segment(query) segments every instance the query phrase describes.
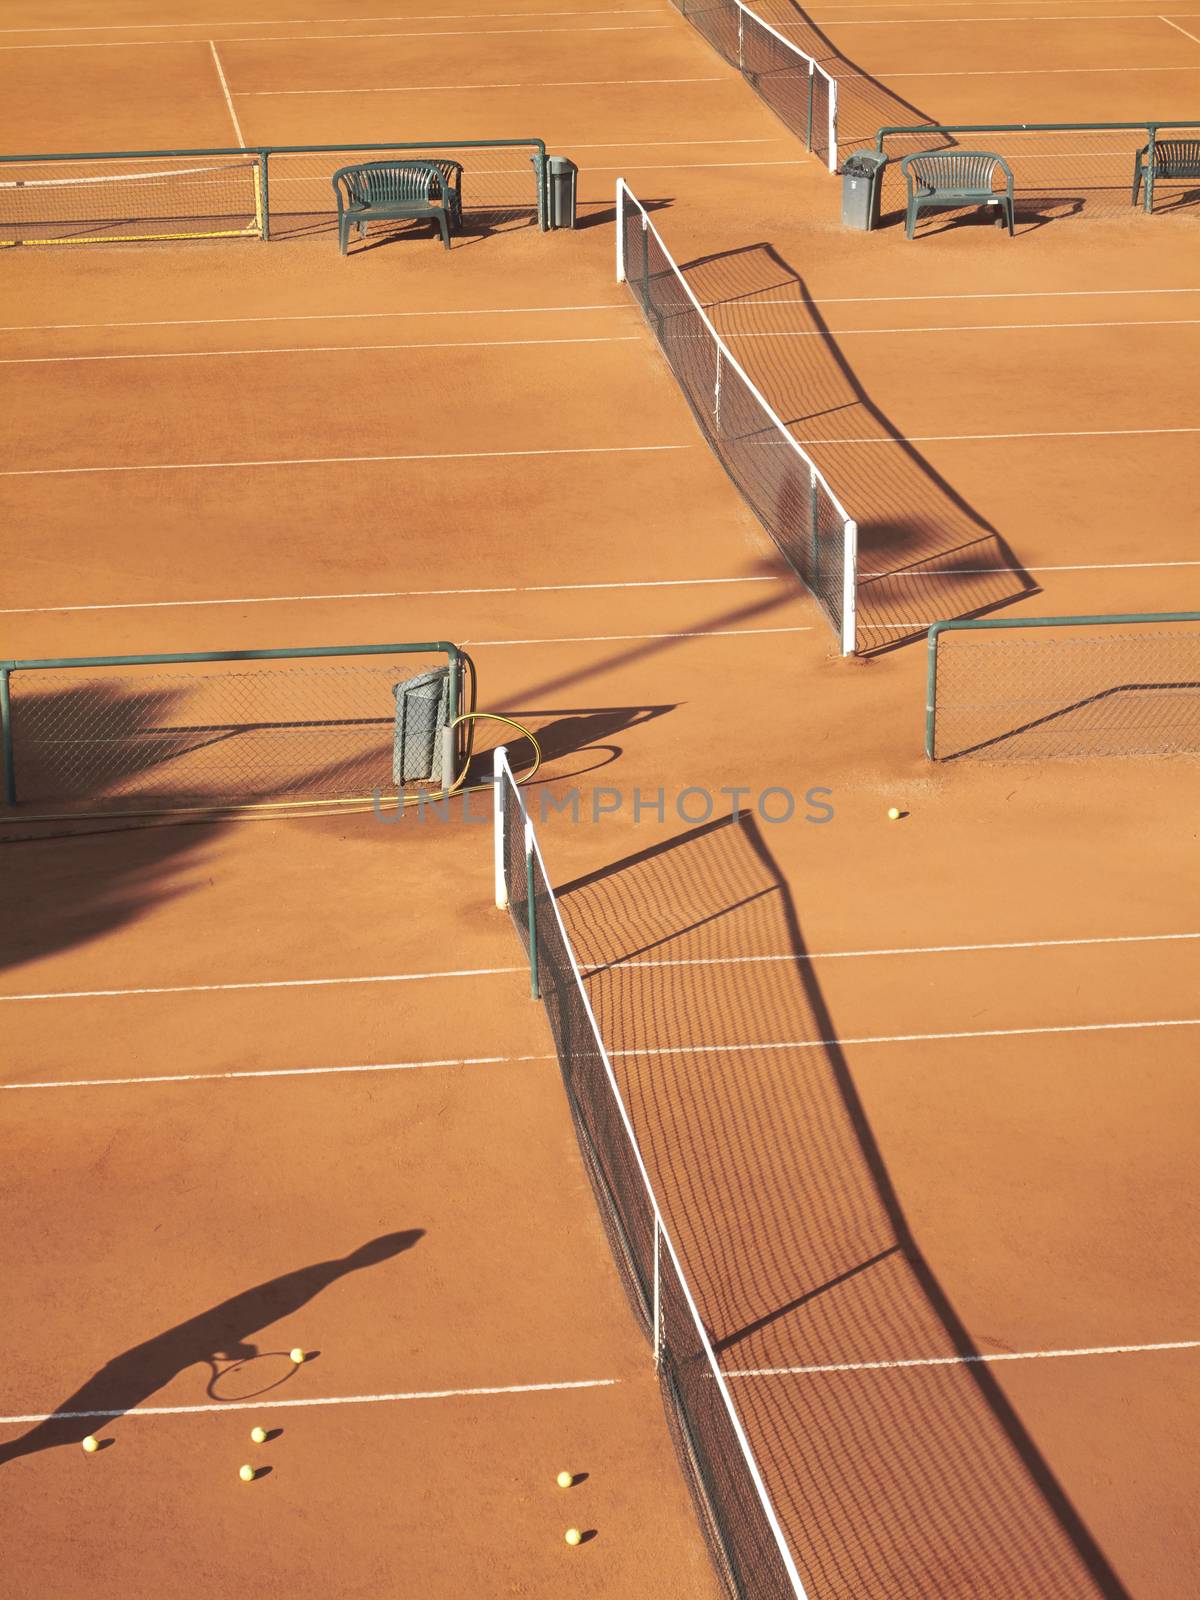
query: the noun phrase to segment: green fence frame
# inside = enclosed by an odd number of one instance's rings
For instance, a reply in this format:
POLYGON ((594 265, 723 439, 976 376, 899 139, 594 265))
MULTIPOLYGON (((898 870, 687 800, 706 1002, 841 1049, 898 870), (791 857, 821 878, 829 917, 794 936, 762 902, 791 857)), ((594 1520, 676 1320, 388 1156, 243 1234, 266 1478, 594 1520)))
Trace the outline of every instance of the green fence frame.
POLYGON ((1121 122, 1090 122, 945 125, 935 124, 891 125, 880 128, 876 136, 876 151, 885 155, 884 140, 891 136, 923 134, 1062 132, 1098 132, 1137 131, 1146 133, 1149 146, 1147 170, 1142 209, 1147 215, 1152 211, 1155 168, 1155 148, 1159 130, 1194 128, 1200 137, 1200 117, 1194 119, 1121 122))
MULTIPOLYGON (((406 654, 445 654, 449 667, 448 700, 451 720, 462 714, 463 666, 465 658, 459 648, 446 640, 437 642, 283 648, 254 650, 0 660, 0 747, 4 769, 4 804, 14 807, 18 802, 13 752, 10 679, 14 672, 28 671, 143 666, 406 654)), ((443 768, 443 788, 449 789, 456 775, 459 741, 449 729, 443 768)))
POLYGON ((1102 614, 1011 619, 957 619, 934 622, 928 630, 925 731, 925 756, 934 761, 938 651, 938 641, 943 633, 951 631, 988 631, 1014 629, 1152 624, 1200 622, 1200 611, 1181 612, 1102 614))
POLYGON ((71 152, 0 155, 0 167, 45 162, 72 162, 230 157, 257 158, 259 162, 262 212, 262 239, 270 240, 270 202, 269 165, 271 157, 289 155, 487 149, 528 149, 535 177, 538 226, 544 232, 550 229, 549 180, 545 142, 537 138, 367 142, 277 146, 271 145, 201 148, 71 152))

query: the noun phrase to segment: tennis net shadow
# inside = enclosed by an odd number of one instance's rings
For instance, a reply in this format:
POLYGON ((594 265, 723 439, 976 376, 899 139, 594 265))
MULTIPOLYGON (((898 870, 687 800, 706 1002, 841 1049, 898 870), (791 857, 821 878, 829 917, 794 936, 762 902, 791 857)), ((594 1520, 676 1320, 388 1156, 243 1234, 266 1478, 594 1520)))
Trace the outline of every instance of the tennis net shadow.
POLYGON ((1126 1591, 977 1351, 906 1220, 814 974, 789 889, 751 817, 707 823, 562 888, 559 897, 650 1175, 805 1585, 818 1600, 950 1594, 1125 1600, 1126 1591))
POLYGON ((877 654, 924 636, 931 622, 949 618, 980 617, 1039 592, 1001 533, 905 438, 867 393, 804 281, 767 242, 692 260, 682 270, 722 336, 858 521, 858 649, 861 654, 877 654))

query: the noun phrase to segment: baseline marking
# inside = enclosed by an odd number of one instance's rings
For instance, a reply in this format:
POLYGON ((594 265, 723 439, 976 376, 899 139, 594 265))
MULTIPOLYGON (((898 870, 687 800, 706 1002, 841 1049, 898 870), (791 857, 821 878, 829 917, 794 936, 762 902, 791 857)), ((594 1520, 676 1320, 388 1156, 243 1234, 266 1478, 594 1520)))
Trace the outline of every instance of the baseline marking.
POLYGON ((600 642, 629 642, 697 638, 737 637, 794 634, 814 630, 810 625, 763 628, 731 629, 703 629, 644 633, 610 634, 522 639, 465 639, 463 643, 474 648, 512 646, 538 646, 561 643, 566 644, 600 642))
POLYGON ((238 461, 157 463, 125 465, 64 467, 0 470, 0 477, 19 477, 115 473, 250 469, 341 464, 361 464, 461 459, 489 459, 591 454, 648 453, 692 449, 693 445, 683 443, 600 447, 564 447, 493 451, 405 453, 342 457, 260 459, 238 461))
MULTIPOLYGON (((791 330, 738 332, 732 329, 721 328, 722 336, 727 339, 779 339, 920 334, 960 333, 986 331, 1070 331, 1076 329, 1119 328, 1165 328, 1200 325, 1200 318, 1151 320, 1141 319, 1013 324, 958 325, 874 328, 832 328, 828 330, 791 330)), ((118 357, 90 357, 26 358, 32 360, 125 359, 118 357)), ((409 348, 404 346, 335 347, 338 348, 409 348)), ((258 352, 227 352, 233 354, 258 352)))
MULTIPOLYGON (((1026 431, 1022 432, 912 436, 905 436, 904 442, 981 442, 1052 438, 1094 438, 1192 434, 1200 432, 1200 426, 1182 426, 1184 427, 1112 429, 1026 431)), ((894 444, 898 442, 894 438, 873 436, 820 439, 797 439, 800 444, 813 447, 843 445, 894 444)))
POLYGON ((292 97, 297 96, 383 94, 519 90, 524 91, 571 87, 616 87, 710 83, 724 83, 730 80, 716 75, 703 77, 679 77, 645 80, 598 80, 554 81, 522 83, 452 84, 386 86, 357 89, 322 89, 238 91, 238 97, 292 97))
POLYGON ((655 1057, 689 1055, 729 1054, 740 1051, 757 1052, 921 1042, 931 1042, 999 1037, 1040 1036, 1200 1026, 1200 1017, 1188 1019, 1165 1019, 1084 1024, 1046 1025, 1016 1028, 922 1033, 888 1036, 839 1037, 824 1039, 731 1042, 718 1045, 697 1044, 686 1046, 649 1046, 608 1051, 612 1057, 655 1057))
MULTIPOLYGON (((466 30, 394 31, 378 33, 291 36, 285 35, 245 37, 222 42, 239 44, 248 42, 268 43, 340 42, 346 40, 385 38, 392 39, 498 36, 514 36, 530 34, 595 32, 610 31, 663 31, 674 26, 674 23, 534 28, 466 30)), ((177 49, 205 41, 201 39, 180 40, 142 39, 141 40, 72 42, 62 41, 49 44, 0 45, 0 51, 8 52, 55 49, 168 47, 177 49)))
POLYGON ((292 1399, 264 1399, 171 1406, 137 1406, 124 1410, 86 1410, 0 1416, 0 1425, 35 1424, 62 1419, 110 1418, 114 1421, 132 1417, 200 1414, 255 1409, 278 1409, 360 1404, 375 1404, 466 1397, 478 1397, 574 1390, 616 1386, 624 1380, 613 1378, 512 1385, 292 1399))
MULTIPOLYGON (((1003 69, 993 72, 978 69, 960 70, 914 71, 877 74, 880 82, 927 78, 962 78, 973 77, 1065 75, 1116 74, 1124 75, 1142 73, 1186 72, 1195 69, 1174 65, 1170 66, 1135 67, 1123 66, 1061 69, 1030 67, 1019 69, 1003 69)), ((946 19, 956 21, 972 19, 946 19)), ((853 82, 853 78, 840 80, 853 82)))
MULTIPOLYGON (((518 13, 443 13, 340 18, 336 16, 298 19, 243 19, 226 21, 213 19, 195 22, 143 22, 128 24, 86 24, 0 28, 0 35, 12 33, 131 31, 141 28, 161 30, 191 28, 235 28, 255 26, 304 26, 340 22, 352 24, 394 21, 502 19, 507 18, 530 20, 540 17, 658 14, 662 7, 623 9, 525 11, 518 13)), ((978 3, 978 0, 962 0, 962 3, 978 3)))
POLYGON ((210 39, 208 42, 227 108, 239 146, 245 150, 245 142, 238 117, 234 107, 227 80, 217 49, 216 42, 210 39))
MULTIPOLYGON (((763 575, 747 577, 723 577, 669 580, 635 580, 600 583, 484 587, 409 591, 372 591, 324 594, 311 594, 131 602, 93 603, 74 605, 0 608, 0 615, 43 614, 140 609, 156 609, 356 600, 526 593, 645 589, 783 582, 782 576, 763 575)), ((1137 565, 1200 565, 1199 561, 1174 563, 1143 563, 1137 565)), ((1028 571, 1050 569, 1024 568, 1028 571)))
MULTIPOLYGON (((885 947, 797 953, 757 954, 740 956, 620 960, 582 969, 587 977, 613 968, 706 966, 915 956, 954 953, 983 953, 1001 950, 1042 949, 1200 940, 1200 932, 1163 933, 901 947, 885 947)), ((454 979, 511 974, 526 970, 522 965, 486 968, 284 980, 265 980, 162 986, 145 986, 74 991, 52 991, 0 994, 0 1003, 244 991, 454 979)))
POLYGON ((483 1057, 452 1059, 434 1059, 406 1062, 281 1069, 248 1069, 204 1073, 134 1076, 129 1077, 8 1083, 0 1084, 2 1090, 43 1090, 188 1083, 374 1073, 402 1072, 430 1068, 457 1068, 475 1066, 496 1066, 557 1060, 555 1056, 547 1054, 510 1057, 483 1057))
POLYGON ((638 341, 641 335, 635 333, 626 335, 458 341, 430 341, 342 346, 280 347, 164 352, 141 352, 0 358, 0 365, 21 364, 60 364, 78 362, 99 362, 258 356, 366 352, 418 351, 424 349, 442 350, 460 348, 503 348, 527 346, 568 345, 638 341))
POLYGON ((721 1369, 725 1378, 749 1378, 794 1375, 808 1375, 943 1367, 996 1362, 1139 1354, 1200 1349, 1200 1339, 1141 1344, 995 1353, 977 1353, 969 1355, 775 1367, 737 1370, 721 1369))

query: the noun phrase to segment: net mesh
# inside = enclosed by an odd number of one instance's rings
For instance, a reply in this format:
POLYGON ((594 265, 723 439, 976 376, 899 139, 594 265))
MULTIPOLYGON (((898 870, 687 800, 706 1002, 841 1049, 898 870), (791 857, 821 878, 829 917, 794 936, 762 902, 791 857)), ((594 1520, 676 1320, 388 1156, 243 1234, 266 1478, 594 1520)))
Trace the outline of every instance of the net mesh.
POLYGON ((834 92, 831 78, 813 57, 778 31, 773 18, 766 19, 733 0, 677 0, 687 19, 727 62, 739 69, 744 78, 791 132, 830 166, 837 166, 836 133, 830 141, 830 103, 834 92))
MULTIPOLYGON (((900 158, 914 152, 952 150, 984 150, 1005 158, 1014 175, 1014 213, 1018 223, 1136 216, 1146 198, 1143 184, 1139 184, 1136 210, 1133 197, 1135 172, 1149 139, 1147 130, 1086 128, 1053 130, 1033 128, 972 133, 943 127, 887 135, 883 145, 890 162, 884 172, 881 206, 885 213, 904 213, 907 186, 900 171, 900 158)), ((1155 172, 1152 209, 1158 214, 1194 210, 1200 202, 1200 177, 1171 176, 1172 167, 1164 161, 1155 172)), ((1183 139, 1196 148, 1196 159, 1200 159, 1200 128, 1164 129, 1160 142, 1183 139)), ((959 212, 923 213, 920 226, 929 230, 954 224, 959 212)), ((960 214, 963 218, 991 220, 978 209, 960 214)))
POLYGON ((935 635, 937 664, 932 753, 936 759, 968 757, 998 760, 1036 760, 1109 756, 1148 756, 1200 753, 1200 618, 1166 627, 1149 624, 1025 629, 952 629, 935 635))
POLYGON ((0 245, 84 243, 261 235, 262 228, 261 165, 256 157, 197 165, 195 158, 174 162, 161 158, 22 163, 0 162, 0 245))
POLYGON ((689 293, 684 278, 635 198, 623 187, 621 213, 625 277, 716 456, 792 568, 818 600, 841 640, 851 646, 854 622, 846 614, 846 572, 854 566, 854 540, 851 525, 815 467, 719 341, 710 321, 689 293))
POLYGON ((232 669, 226 664, 134 668, 127 666, 16 670, 10 674, 12 772, 19 801, 86 807, 101 803, 157 805, 358 797, 393 794, 411 784, 441 784, 441 728, 447 717, 445 657, 404 654, 382 659, 324 662, 285 660, 232 669))
POLYGON ((527 863, 525 851, 525 811, 507 763, 499 759, 496 777, 501 786, 502 865, 509 908, 527 954, 531 951, 528 883, 532 881, 537 975, 582 1156, 621 1278, 636 1317, 652 1338, 668 1422, 718 1572, 732 1600, 793 1600, 804 1591, 791 1579, 735 1424, 731 1400, 718 1377, 711 1346, 686 1288, 676 1256, 659 1222, 639 1151, 625 1113, 536 842, 527 863))

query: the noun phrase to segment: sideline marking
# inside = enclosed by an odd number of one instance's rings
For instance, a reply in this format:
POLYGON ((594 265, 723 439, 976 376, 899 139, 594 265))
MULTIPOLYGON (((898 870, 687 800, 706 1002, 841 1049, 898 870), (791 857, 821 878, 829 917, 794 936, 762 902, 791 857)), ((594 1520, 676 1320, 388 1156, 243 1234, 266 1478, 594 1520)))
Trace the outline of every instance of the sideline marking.
POLYGON ((171 1406, 135 1406, 128 1409, 61 1411, 48 1413, 0 1416, 0 1425, 35 1424, 63 1419, 110 1418, 115 1422, 129 1417, 202 1414, 263 1408, 277 1409, 357 1404, 374 1404, 465 1397, 479 1397, 598 1388, 619 1385, 623 1379, 605 1378, 498 1386, 292 1399, 263 1399, 171 1406))
POLYGON ((246 147, 239 120, 235 110, 224 70, 217 49, 216 42, 211 39, 208 42, 220 82, 227 109, 232 122, 239 146, 244 149, 246 147))
POLYGON ((1185 427, 1076 430, 1054 430, 999 433, 911 436, 906 435, 900 442, 891 437, 854 437, 823 439, 797 439, 798 443, 811 447, 841 445, 884 444, 931 442, 980 442, 1051 438, 1094 438, 1192 434, 1200 432, 1200 426, 1185 427))
MULTIPOLYGON (((326 595, 243 595, 225 600, 108 600, 97 605, 30 605, 0 606, 0 616, 25 616, 53 611, 155 611, 182 606, 207 605, 289 605, 307 600, 416 600, 433 595, 512 595, 567 594, 584 589, 691 589, 709 584, 782 584, 784 578, 763 574, 762 578, 633 578, 604 584, 529 584, 488 589, 364 589, 356 594, 326 595)), ((1148 566, 1200 566, 1199 560, 1195 562, 1134 562, 1121 565, 1148 566)), ((1015 571, 1019 568, 981 566, 978 571, 1015 571)), ((1027 566, 1021 571, 1050 571, 1054 569, 1027 566)), ((866 576, 891 576, 887 574, 871 573, 866 576)))
MULTIPOLYGON (((386 86, 357 89, 325 88, 289 90, 239 91, 238 97, 268 97, 330 95, 390 94, 420 92, 427 93, 444 92, 518 90, 522 91, 569 87, 625 87, 728 82, 725 76, 712 76, 635 80, 585 80, 520 83, 450 84, 386 86)), ((710 140, 696 142, 719 143, 724 141, 710 140)), ((1107 70, 1119 71, 1124 69, 1115 68, 1107 70)), ((1175 69, 1148 69, 1153 70, 1179 70, 1175 69)))
MULTIPOLYGON (((640 333, 626 335, 561 337, 556 338, 453 341, 430 341, 342 346, 280 347, 162 352, 140 352, 0 358, 0 365, 19 364, 59 364, 79 362, 128 361, 338 353, 494 348, 529 346, 566 345, 640 341, 640 333)), ((1167 325, 1147 323, 1146 326, 1167 325)))
POLYGON ((1200 1349, 1200 1339, 1140 1344, 1027 1351, 857 1362, 804 1365, 734 1370, 722 1369, 725 1378, 746 1378, 943 1367, 998 1362, 1149 1353, 1200 1349))
MULTIPOLYGON (((1085 1024, 832 1039, 746 1042, 711 1045, 609 1049, 611 1059, 760 1052, 999 1037, 1063 1034, 1199 1026, 1200 1018, 1085 1024)), ((223 1072, 7 1083, 0 1084, 2 1091, 65 1089, 294 1077, 350 1075, 465 1066, 498 1066, 556 1061, 554 1054, 529 1054, 525 1055, 426 1060, 407 1062, 276 1069, 246 1069, 223 1072)))
MULTIPOLYGON (((1164 15, 1160 15, 1158 19, 1175 29, 1193 42, 1200 44, 1200 37, 1183 28, 1168 17, 1164 15)), ((1193 70, 1195 69, 1182 68, 1181 70, 1193 70)))
MULTIPOLYGON (((1200 940, 1200 932, 1165 933, 901 947, 885 947, 798 953, 793 952, 740 956, 620 960, 582 968, 585 977, 614 968, 646 966, 700 966, 873 958, 954 953, 977 953, 1001 950, 1058 948, 1099 945, 1200 940)), ((375 975, 282 980, 241 981, 202 984, 0 994, 0 1002, 37 1001, 315 987, 451 979, 512 974, 526 970, 524 965, 375 975)))
MULTIPOLYGON (((764 574, 760 578, 631 578, 604 584, 527 584, 521 587, 509 586, 496 589, 364 589, 356 594, 322 595, 237 595, 229 600, 107 600, 96 605, 26 605, 0 606, 0 616, 34 616, 55 611, 161 611, 180 606, 213 605, 293 605, 304 600, 417 600, 434 595, 512 595, 567 594, 584 589, 691 589, 709 584, 782 584, 786 579, 764 574)), ((1134 562, 1127 565, 1150 566, 1200 566, 1200 562, 1134 562)), ((1048 568, 1027 566, 1021 571, 1052 571, 1048 568)), ((999 566, 994 571, 1017 571, 1015 567, 999 566)), ((981 566, 978 571, 993 571, 989 566, 981 566)), ((873 572, 870 576, 891 576, 873 572)))
POLYGON ((406 453, 339 457, 258 459, 238 461, 154 463, 132 465, 57 467, 34 469, 0 469, 0 477, 213 470, 446 460, 511 458, 568 455, 659 452, 692 449, 694 445, 682 443, 601 447, 556 447, 487 451, 406 453))

